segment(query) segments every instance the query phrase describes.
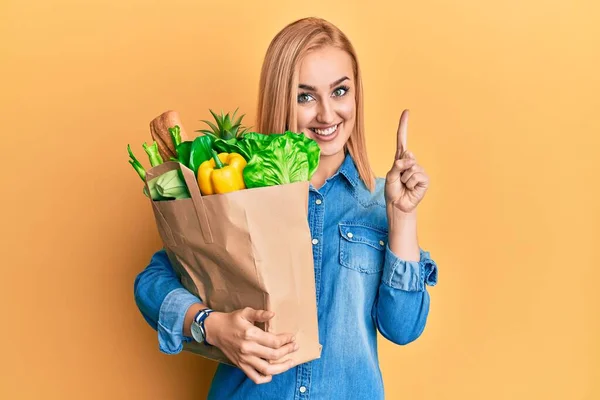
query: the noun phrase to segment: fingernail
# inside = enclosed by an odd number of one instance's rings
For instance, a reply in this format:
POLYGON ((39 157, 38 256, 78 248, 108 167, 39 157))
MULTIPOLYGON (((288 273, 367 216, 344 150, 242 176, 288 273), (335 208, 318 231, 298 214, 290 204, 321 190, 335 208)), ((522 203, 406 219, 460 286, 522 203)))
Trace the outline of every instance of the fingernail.
POLYGON ((291 340, 293 343, 296 339, 296 336, 293 336, 291 340))
POLYGON ((298 350, 299 346, 298 343, 295 343, 293 348, 294 350, 298 350))

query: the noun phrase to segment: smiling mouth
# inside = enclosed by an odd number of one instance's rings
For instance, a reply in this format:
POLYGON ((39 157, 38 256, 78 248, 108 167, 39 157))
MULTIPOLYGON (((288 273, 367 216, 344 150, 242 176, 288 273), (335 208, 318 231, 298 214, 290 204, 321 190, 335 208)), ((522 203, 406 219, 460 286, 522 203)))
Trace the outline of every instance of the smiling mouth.
POLYGON ((309 128, 311 131, 318 135, 323 136, 328 136, 332 135, 336 132, 338 128, 341 123, 332 126, 328 128, 323 129, 317 128, 309 128))

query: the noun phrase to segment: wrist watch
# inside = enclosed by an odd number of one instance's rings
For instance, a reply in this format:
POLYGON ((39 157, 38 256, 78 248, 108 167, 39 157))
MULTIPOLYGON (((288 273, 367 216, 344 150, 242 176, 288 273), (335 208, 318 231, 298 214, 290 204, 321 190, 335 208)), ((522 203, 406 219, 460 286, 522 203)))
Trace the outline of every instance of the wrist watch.
POLYGON ((203 343, 207 345, 211 345, 206 341, 206 333, 204 323, 206 319, 214 310, 207 308, 199 311, 194 318, 191 325, 191 329, 192 337, 199 343, 203 343))

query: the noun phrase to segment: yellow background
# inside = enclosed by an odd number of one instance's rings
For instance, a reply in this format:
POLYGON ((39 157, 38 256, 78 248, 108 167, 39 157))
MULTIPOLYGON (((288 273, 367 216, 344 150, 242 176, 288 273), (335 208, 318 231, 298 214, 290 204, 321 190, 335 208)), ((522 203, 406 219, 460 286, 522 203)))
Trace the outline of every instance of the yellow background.
POLYGON ((247 111, 246 123, 253 124, 260 65, 269 40, 287 23, 311 14, 329 19, 347 33, 357 48, 364 73, 369 154, 378 175, 384 175, 393 158, 397 123, 402 108, 411 108, 408 145, 431 176, 432 186, 420 208, 420 243, 433 254, 440 268, 440 284, 431 289, 432 307, 427 328, 419 340, 403 348, 381 339, 380 355, 388 399, 600 399, 600 329, 598 253, 600 229, 598 176, 600 65, 600 8, 596 1, 507 1, 495 4, 478 0, 407 2, 384 6, 375 2, 290 2, 120 1, 3 1, 0 6, 1 80, 0 92, 2 237, 0 399, 204 399, 215 365, 191 354, 168 356, 159 353, 156 334, 143 320, 133 301, 133 279, 161 244, 139 179, 127 162, 127 142, 145 162, 141 142, 149 140, 148 121, 167 109, 178 110, 189 133, 204 126, 199 120, 209 117, 208 108, 247 111))

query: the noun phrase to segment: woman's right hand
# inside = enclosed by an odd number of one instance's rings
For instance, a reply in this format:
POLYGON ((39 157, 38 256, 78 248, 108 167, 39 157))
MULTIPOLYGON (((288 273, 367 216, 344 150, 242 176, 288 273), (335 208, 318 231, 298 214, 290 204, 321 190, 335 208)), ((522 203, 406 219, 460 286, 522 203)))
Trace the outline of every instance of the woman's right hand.
POLYGON ((293 335, 289 333, 274 334, 266 332, 254 325, 254 322, 268 322, 274 315, 272 311, 257 310, 248 307, 228 313, 214 312, 205 320, 206 340, 218 348, 253 381, 258 384, 270 382, 273 375, 282 373, 294 366, 293 361, 276 362, 285 356, 297 350, 298 346, 293 335))

